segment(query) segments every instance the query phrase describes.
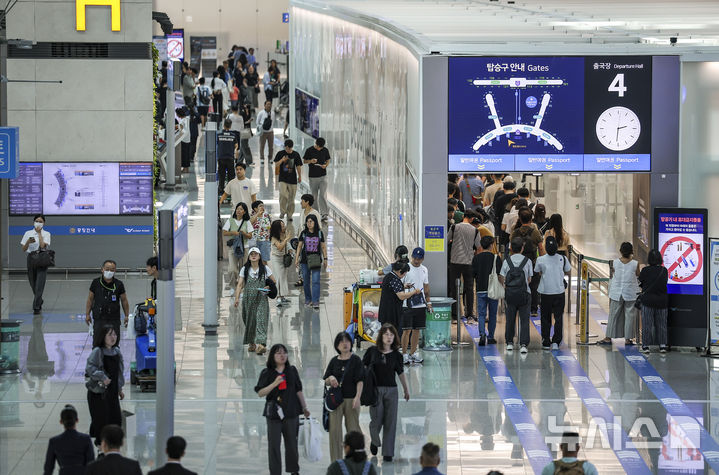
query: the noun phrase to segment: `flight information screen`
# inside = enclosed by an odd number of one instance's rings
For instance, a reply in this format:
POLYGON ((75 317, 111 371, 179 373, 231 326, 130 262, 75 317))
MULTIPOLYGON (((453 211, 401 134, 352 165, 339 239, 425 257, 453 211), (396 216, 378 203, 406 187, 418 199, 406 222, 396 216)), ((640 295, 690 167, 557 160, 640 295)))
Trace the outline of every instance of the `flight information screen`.
POLYGON ((651 155, 652 56, 597 57, 463 57, 449 58, 448 136, 449 171, 470 172, 493 171, 631 171, 651 171, 651 155))
POLYGON ((131 163, 103 162, 46 162, 42 163, 20 163, 18 178, 9 181, 9 203, 11 215, 32 215, 36 214, 57 215, 148 215, 153 213, 153 183, 152 164, 147 162, 131 163))

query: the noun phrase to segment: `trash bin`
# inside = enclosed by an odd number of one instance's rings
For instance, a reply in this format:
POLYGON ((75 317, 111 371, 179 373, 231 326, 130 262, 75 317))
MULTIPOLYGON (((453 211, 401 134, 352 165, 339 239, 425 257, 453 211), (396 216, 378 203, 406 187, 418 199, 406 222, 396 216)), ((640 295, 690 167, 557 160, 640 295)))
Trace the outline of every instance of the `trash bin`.
POLYGON ((20 330, 21 321, 2 321, 0 324, 0 374, 13 374, 20 373, 19 362, 20 330))
POLYGON ((433 308, 433 312, 426 311, 426 327, 423 332, 423 337, 424 345, 423 350, 428 351, 451 351, 451 319, 452 305, 455 301, 454 299, 445 297, 431 297, 431 303, 433 308))

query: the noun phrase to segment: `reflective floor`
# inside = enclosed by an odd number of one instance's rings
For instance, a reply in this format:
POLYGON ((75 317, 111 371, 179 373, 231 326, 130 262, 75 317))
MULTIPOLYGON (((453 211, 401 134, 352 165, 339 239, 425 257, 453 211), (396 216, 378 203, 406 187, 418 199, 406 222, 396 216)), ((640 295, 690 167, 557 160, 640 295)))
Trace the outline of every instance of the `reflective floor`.
MULTIPOLYGON (((583 436, 581 457, 591 460, 602 473, 716 473, 719 431, 719 361, 700 357, 688 350, 642 356, 632 348, 575 345, 574 315, 570 316, 561 352, 541 351, 536 325, 530 325, 531 342, 529 355, 505 351, 502 316, 497 329, 498 346, 476 347, 473 342, 477 327, 461 328, 464 344, 449 352, 424 352, 424 365, 407 367, 411 401, 399 403, 397 458, 391 463, 375 461, 381 474, 410 474, 419 470, 419 448, 428 440, 443 447, 441 471, 452 474, 483 474, 493 469, 508 473, 537 473, 544 461, 556 456, 555 442, 562 431, 573 427, 583 436)), ((265 359, 248 353, 242 343, 243 328, 236 309, 232 308, 223 267, 218 270, 218 290, 222 296, 218 337, 203 336, 203 183, 192 174, 188 182, 191 203, 190 250, 176 271, 176 291, 181 300, 182 329, 176 333, 177 394, 174 431, 189 441, 184 465, 203 474, 267 473, 266 427, 261 415, 263 403, 253 391, 265 359)), ((24 372, 17 376, 0 376, 0 475, 41 473, 48 438, 60 432, 59 413, 65 403, 75 404, 80 414, 79 430, 88 431, 89 419, 83 373, 91 345, 83 319, 84 303, 92 276, 52 277, 47 283, 43 316, 32 316, 26 277, 12 276, 9 298, 11 319, 22 320, 20 359, 24 372)), ((357 280, 360 269, 367 267, 368 259, 350 237, 330 221, 326 227, 330 263, 322 278, 321 310, 315 311, 302 306, 301 289, 292 287, 289 308, 271 310, 269 343, 282 342, 290 348, 290 361, 299 368, 311 412, 320 417, 323 370, 333 354, 333 336, 343 328, 342 315, 343 288, 357 280)), ((128 385, 122 407, 134 415, 126 417, 126 455, 139 459, 145 472, 154 467, 155 396, 128 385)), ((260 165, 254 143, 255 161, 250 173, 271 214, 277 215, 277 196, 274 173, 268 164, 260 165)), ((140 301, 149 294, 149 281, 144 275, 122 275, 130 302, 140 301)), ((602 321, 606 319, 606 298, 592 294, 590 333, 603 336, 602 321)), ((330 461, 326 433, 323 460, 313 464, 301 459, 302 473, 323 474, 330 461)), ((132 342, 124 339, 121 346, 128 361, 135 352, 132 342)), ((363 407, 360 420, 363 431, 368 435, 369 411, 363 407)))

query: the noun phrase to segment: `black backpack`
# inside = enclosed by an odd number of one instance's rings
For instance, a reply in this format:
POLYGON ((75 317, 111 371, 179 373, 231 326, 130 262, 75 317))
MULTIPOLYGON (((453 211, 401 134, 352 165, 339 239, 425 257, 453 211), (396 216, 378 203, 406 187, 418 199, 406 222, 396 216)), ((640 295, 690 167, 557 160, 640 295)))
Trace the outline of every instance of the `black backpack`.
POLYGON ((510 256, 506 259, 509 269, 505 277, 505 299, 507 303, 517 306, 525 305, 528 301, 529 294, 527 291, 527 277, 523 270, 529 259, 525 255, 519 267, 515 266, 510 256))
POLYGON ((204 106, 206 106, 210 104, 211 100, 210 95, 208 91, 208 89, 205 85, 205 87, 200 87, 199 90, 199 95, 200 103, 204 106))
POLYGON ((272 120, 271 113, 269 113, 263 122, 262 127, 264 131, 268 131, 272 129, 272 120))

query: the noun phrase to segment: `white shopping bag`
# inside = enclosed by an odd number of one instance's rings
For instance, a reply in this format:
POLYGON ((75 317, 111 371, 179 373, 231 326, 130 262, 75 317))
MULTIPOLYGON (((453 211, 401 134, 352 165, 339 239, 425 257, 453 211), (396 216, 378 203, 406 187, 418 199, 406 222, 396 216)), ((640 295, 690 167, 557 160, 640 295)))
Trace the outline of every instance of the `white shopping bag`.
POLYGON ((131 313, 128 317, 128 323, 126 331, 126 339, 135 339, 136 337, 134 322, 135 315, 131 313))
POLYGON ((321 425, 317 419, 313 418, 304 418, 302 422, 302 427, 299 436, 299 443, 301 447, 301 454, 310 462, 319 462, 322 458, 322 443, 323 431, 321 425))

